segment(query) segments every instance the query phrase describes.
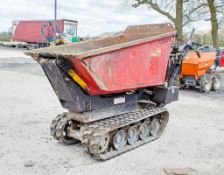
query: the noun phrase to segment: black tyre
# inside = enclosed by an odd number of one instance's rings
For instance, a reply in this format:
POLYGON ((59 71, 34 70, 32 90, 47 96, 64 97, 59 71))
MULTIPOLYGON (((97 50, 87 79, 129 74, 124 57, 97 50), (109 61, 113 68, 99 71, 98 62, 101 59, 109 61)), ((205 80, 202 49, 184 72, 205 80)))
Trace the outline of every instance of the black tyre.
POLYGON ((207 93, 211 90, 212 86, 212 76, 208 74, 206 74, 202 77, 201 77, 199 81, 200 89, 201 92, 207 93))
POLYGON ((219 75, 215 75, 212 80, 212 90, 216 91, 220 91, 222 88, 222 84, 221 77, 219 75))

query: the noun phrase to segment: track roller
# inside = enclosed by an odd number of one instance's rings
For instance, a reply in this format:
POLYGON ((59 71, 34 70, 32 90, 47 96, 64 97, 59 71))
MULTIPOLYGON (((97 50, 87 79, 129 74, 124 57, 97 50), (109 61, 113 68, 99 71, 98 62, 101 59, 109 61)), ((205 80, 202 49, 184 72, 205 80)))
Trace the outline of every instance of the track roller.
POLYGON ((128 144, 132 145, 136 143, 137 142, 139 137, 139 133, 137 127, 138 126, 133 126, 129 128, 127 132, 127 140, 128 144))
POLYGON ((113 146, 116 150, 120 150, 120 149, 124 148, 124 147, 127 143, 127 134, 125 130, 120 130, 114 135, 113 140, 113 146))
POLYGON ((158 119, 153 119, 151 123, 150 133, 153 137, 157 137, 159 134, 160 127, 160 123, 158 119))
POLYGON ((141 140, 145 140, 149 135, 149 125, 145 122, 144 122, 140 125, 139 130, 139 136, 141 140))

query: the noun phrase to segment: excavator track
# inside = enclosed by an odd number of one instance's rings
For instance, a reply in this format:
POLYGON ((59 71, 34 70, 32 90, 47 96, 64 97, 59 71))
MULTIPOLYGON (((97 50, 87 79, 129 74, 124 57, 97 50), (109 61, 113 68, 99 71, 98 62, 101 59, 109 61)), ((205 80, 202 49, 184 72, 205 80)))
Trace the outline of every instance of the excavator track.
POLYGON ((53 137, 55 139, 62 143, 69 145, 70 144, 74 144, 78 142, 78 140, 77 139, 68 137, 66 133, 67 128, 70 126, 70 121, 67 117, 66 113, 62 113, 64 114, 60 114, 55 117, 55 118, 52 122, 50 126, 50 130, 51 134, 53 137))
POLYGON ((116 116, 103 120, 98 121, 90 124, 84 132, 83 136, 82 145, 87 148, 89 154, 95 158, 99 160, 106 160, 114 157, 143 145, 156 139, 161 136, 168 122, 169 118, 169 112, 164 108, 155 107, 151 108, 145 108, 116 116), (130 132, 134 130, 136 132, 130 132))

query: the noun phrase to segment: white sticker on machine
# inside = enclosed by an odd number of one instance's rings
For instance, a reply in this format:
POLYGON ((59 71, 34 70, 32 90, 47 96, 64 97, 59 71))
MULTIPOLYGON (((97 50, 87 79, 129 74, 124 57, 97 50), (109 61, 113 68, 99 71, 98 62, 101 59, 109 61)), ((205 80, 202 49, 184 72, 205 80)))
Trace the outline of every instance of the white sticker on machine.
POLYGON ((114 100, 114 104, 118 104, 125 103, 125 97, 118 97, 120 98, 115 98, 114 100))

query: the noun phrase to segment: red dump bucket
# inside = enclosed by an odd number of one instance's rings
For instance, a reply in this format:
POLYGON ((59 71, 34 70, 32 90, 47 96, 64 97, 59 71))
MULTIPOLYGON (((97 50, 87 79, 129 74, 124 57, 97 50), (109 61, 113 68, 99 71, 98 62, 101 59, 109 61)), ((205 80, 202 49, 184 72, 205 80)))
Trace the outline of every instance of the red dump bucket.
POLYGON ((78 43, 62 46, 51 48, 35 50, 26 54, 32 55, 34 59, 41 58, 61 58, 68 59, 72 64, 75 72, 86 85, 85 90, 92 95, 107 94, 130 91, 131 90, 135 90, 139 88, 161 85, 165 83, 166 70, 173 40, 173 37, 177 31, 169 24, 158 24, 152 25, 131 26, 126 29, 123 34, 116 36, 85 41, 78 43))

